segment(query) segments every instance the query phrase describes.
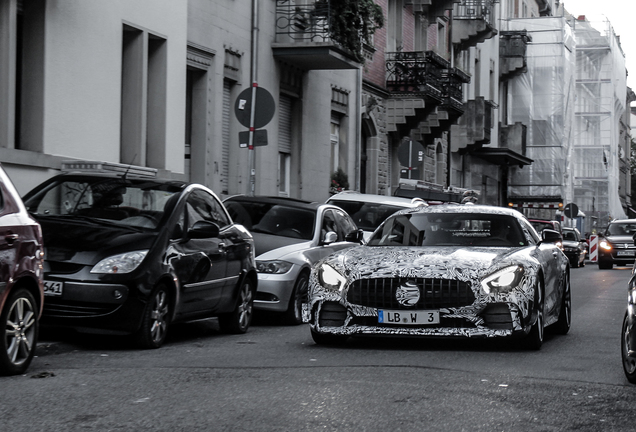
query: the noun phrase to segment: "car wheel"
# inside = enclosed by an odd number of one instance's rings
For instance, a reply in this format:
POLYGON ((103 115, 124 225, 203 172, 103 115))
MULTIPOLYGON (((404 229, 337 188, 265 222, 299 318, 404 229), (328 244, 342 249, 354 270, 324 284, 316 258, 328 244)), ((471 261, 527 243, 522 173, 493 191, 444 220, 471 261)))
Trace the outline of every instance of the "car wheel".
POLYGON ((621 348, 623 368, 626 376, 629 382, 636 384, 636 358, 630 357, 628 355, 629 351, 632 351, 636 348, 631 346, 630 339, 631 338, 629 325, 628 314, 626 313, 623 320, 622 329, 622 341, 621 348))
POLYGON ((253 304, 254 296, 251 279, 245 278, 240 288, 238 301, 234 310, 230 313, 221 315, 219 319, 221 330, 227 333, 239 334, 246 333, 251 323, 253 312, 253 304))
POLYGON ((283 317, 285 323, 291 325, 298 325, 302 323, 302 308, 307 299, 307 294, 309 279, 307 272, 302 272, 299 276, 296 282, 290 299, 288 308, 283 317))
POLYGON ((613 264, 612 261, 600 261, 599 259, 598 265, 599 269, 611 269, 613 268, 613 264))
POLYGON ((27 289, 18 289, 8 298, 0 318, 0 325, 4 330, 0 343, 0 375, 12 375, 24 373, 32 361, 36 347, 38 335, 38 308, 33 296, 27 289))
POLYGON ((349 336, 343 335, 339 335, 324 333, 319 333, 312 329, 311 334, 312 338, 316 344, 321 345, 341 345, 345 343, 349 336))
POLYGON ((542 345, 544 337, 544 311, 543 288, 542 284, 538 283, 535 294, 535 298, 536 320, 526 338, 526 344, 529 349, 535 350, 539 350, 542 345))
POLYGON ((153 292, 144 310, 141 327, 138 331, 136 336, 139 347, 152 349, 161 347, 166 338, 169 324, 170 300, 168 290, 164 285, 159 285, 153 292))
POLYGON ((557 333, 564 335, 568 333, 571 325, 571 288, 570 283, 569 276, 566 275, 564 282, 564 290, 561 305, 558 321, 554 324, 554 328, 557 333))

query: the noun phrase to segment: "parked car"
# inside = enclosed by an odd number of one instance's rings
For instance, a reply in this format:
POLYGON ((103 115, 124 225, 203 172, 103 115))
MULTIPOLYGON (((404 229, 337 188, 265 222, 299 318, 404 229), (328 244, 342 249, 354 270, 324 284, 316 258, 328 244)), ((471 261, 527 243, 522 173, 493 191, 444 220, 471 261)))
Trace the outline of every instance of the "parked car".
POLYGON ((281 197, 247 196, 240 195, 227 198, 224 203, 233 218, 250 230, 254 238, 256 251, 256 261, 258 272, 258 289, 254 303, 255 309, 277 313, 289 324, 302 324, 302 306, 306 299, 310 267, 320 259, 334 252, 360 244, 362 240, 362 232, 345 212, 337 206, 281 197))
POLYGON ((349 336, 364 335, 446 337, 524 337, 529 348, 540 349, 544 338, 544 328, 551 326, 557 333, 564 334, 569 331, 571 318, 571 300, 569 260, 555 243, 559 238, 558 232, 547 229, 539 236, 522 214, 511 209, 478 205, 442 205, 399 211, 384 222, 365 245, 342 250, 318 262, 311 271, 308 303, 304 310, 303 319, 310 324, 311 335, 317 344, 342 344, 349 336))
POLYGON ((528 219, 531 224, 540 236, 544 229, 550 229, 558 232, 561 236, 561 240, 560 247, 562 247, 563 233, 562 226, 560 222, 555 220, 533 219, 528 219))
POLYGON ((28 213, 16 189, 0 164, 0 329, 4 329, 0 338, 0 375, 22 374, 27 370, 34 356, 37 344, 39 331, 39 322, 42 310, 43 298, 43 284, 42 269, 44 252, 41 227, 28 213))
POLYGON ((631 277, 628 284, 628 298, 626 311, 623 319, 621 337, 621 354, 624 373, 629 382, 636 384, 636 266, 632 270, 631 277))
POLYGON ((365 241, 369 239, 377 227, 389 216, 397 211, 407 208, 412 208, 420 206, 427 206, 426 202, 421 199, 417 198, 412 199, 400 197, 371 194, 367 194, 351 191, 347 191, 333 195, 326 202, 342 208, 350 215, 358 227, 364 231, 364 237, 365 241))
POLYGON ((257 284, 252 237, 244 227, 233 222, 223 205, 214 193, 204 186, 121 173, 68 172, 49 179, 25 195, 24 200, 29 212, 41 223, 45 244, 44 279, 45 297, 42 323, 51 327, 68 327, 84 332, 134 335, 139 345, 145 348, 159 348, 165 340, 169 325, 174 322, 218 316, 222 330, 233 333, 246 333, 251 322, 253 299, 257 284))
POLYGON ((580 233, 577 228, 563 227, 563 249, 570 262, 571 267, 580 267, 585 266, 585 262, 587 251, 587 242, 583 239, 581 237, 580 233))
POLYGON ((612 269, 614 265, 623 266, 633 264, 636 258, 636 248, 633 237, 636 232, 636 219, 623 219, 610 222, 606 229, 600 233, 598 244, 598 265, 599 269, 612 269))

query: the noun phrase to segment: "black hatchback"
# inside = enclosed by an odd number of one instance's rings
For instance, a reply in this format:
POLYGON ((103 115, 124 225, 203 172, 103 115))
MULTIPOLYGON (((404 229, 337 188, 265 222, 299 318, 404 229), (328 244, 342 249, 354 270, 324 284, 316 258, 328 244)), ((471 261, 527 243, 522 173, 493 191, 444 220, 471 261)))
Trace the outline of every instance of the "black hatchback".
POLYGON ((218 316, 222 330, 232 333, 245 333, 251 322, 254 295, 257 285, 252 235, 241 225, 234 224, 220 200, 212 191, 201 185, 131 175, 127 173, 104 173, 68 172, 49 179, 24 196, 25 206, 42 227, 45 247, 44 284, 45 296, 42 327, 69 327, 82 332, 125 335, 134 334, 139 345, 146 348, 158 348, 164 342, 169 323, 218 316))

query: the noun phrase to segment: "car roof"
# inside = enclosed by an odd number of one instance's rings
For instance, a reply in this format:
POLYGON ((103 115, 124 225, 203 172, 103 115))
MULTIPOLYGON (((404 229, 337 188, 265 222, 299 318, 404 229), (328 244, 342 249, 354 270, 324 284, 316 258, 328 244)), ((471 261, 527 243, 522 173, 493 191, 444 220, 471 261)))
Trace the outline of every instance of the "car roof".
POLYGON ((529 220, 531 222, 551 223, 549 224, 558 223, 560 224, 560 222, 555 220, 539 219, 532 218, 527 220, 529 220))
POLYGON ((98 178, 109 179, 124 179, 138 182, 140 181, 159 184, 169 184, 177 186, 184 187, 190 184, 189 182, 178 180, 157 178, 153 177, 140 175, 120 173, 116 174, 112 173, 94 172, 96 173, 78 172, 69 171, 71 172, 64 172, 54 176, 50 180, 55 180, 68 178, 71 179, 94 179, 98 178))
POLYGON ((225 199, 224 202, 230 201, 251 202, 279 205, 283 205, 296 208, 302 208, 314 211, 322 205, 322 203, 286 197, 266 196, 235 195, 225 199))
POLYGON ((486 205, 462 204, 451 203, 449 204, 445 204, 433 206, 412 208, 399 211, 399 214, 430 213, 449 213, 472 214, 481 214, 504 215, 511 216, 518 219, 527 219, 523 215, 516 210, 511 209, 507 207, 492 206, 486 205))
POLYGON ((619 223, 636 223, 636 219, 618 219, 610 222, 610 224, 619 223))
POLYGON ((398 206, 402 206, 406 208, 426 203, 422 200, 421 202, 415 202, 410 198, 383 195, 362 193, 353 191, 346 191, 334 195, 327 200, 327 204, 333 200, 344 201, 369 202, 372 203, 389 204, 398 206))

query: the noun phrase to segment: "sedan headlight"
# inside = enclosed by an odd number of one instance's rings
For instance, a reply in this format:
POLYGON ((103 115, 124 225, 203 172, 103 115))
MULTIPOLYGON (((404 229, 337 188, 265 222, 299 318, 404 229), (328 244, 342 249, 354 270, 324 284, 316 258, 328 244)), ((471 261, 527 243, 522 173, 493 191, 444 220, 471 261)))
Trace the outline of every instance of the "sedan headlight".
POLYGON ((277 274, 283 274, 288 272, 291 268, 293 264, 292 263, 280 260, 273 260, 271 261, 256 261, 256 265, 258 273, 277 274))
POLYGON ((514 266, 510 266, 496 272, 485 278, 481 283, 484 290, 487 294, 494 292, 504 293, 509 292, 513 289, 518 286, 524 274, 524 270, 522 266, 516 265, 514 266))
POLYGON ((341 291, 344 286, 346 281, 345 277, 336 270, 331 266, 327 264, 322 264, 319 268, 317 274, 320 282, 323 287, 333 290, 337 291, 341 291))
POLYGON ((103 274, 122 274, 129 273, 136 269, 143 260, 147 254, 149 250, 143 250, 141 251, 136 251, 115 255, 102 260, 94 266, 90 273, 103 274))
POLYGON ((599 243, 599 247, 603 249, 608 251, 612 249, 612 245, 606 240, 601 240, 599 243))

